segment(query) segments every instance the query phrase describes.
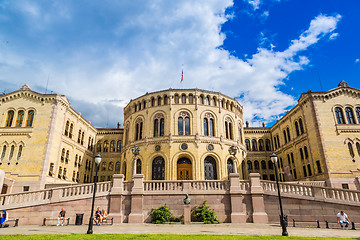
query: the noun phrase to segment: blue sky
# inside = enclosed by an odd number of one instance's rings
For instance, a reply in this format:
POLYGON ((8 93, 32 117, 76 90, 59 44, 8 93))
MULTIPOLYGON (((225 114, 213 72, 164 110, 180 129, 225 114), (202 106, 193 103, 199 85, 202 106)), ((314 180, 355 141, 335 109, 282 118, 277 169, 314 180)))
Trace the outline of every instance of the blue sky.
POLYGON ((294 105, 302 92, 328 90, 336 87, 341 80, 345 80, 353 87, 360 88, 360 46, 359 41, 360 1, 354 0, 339 1, 333 0, 197 0, 168 1, 160 0, 116 1, 112 0, 96 1, 71 0, 53 1, 1 0, 0 5, 0 91, 7 93, 18 89, 27 82, 33 90, 44 93, 48 82, 48 92, 52 91, 67 95, 73 107, 97 127, 115 127, 117 122, 123 122, 123 108, 129 101, 147 92, 170 88, 199 88, 218 91, 236 98, 244 107, 244 119, 258 127, 262 121, 271 124, 294 105), (184 67, 184 81, 180 84, 182 64, 184 67))

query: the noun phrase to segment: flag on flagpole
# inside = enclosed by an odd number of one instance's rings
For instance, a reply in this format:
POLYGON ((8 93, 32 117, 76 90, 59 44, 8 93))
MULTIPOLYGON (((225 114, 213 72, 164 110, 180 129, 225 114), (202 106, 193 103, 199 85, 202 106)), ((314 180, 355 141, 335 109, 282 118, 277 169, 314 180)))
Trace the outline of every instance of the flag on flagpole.
POLYGON ((183 79, 183 68, 182 71, 181 79, 180 83, 182 83, 183 79))

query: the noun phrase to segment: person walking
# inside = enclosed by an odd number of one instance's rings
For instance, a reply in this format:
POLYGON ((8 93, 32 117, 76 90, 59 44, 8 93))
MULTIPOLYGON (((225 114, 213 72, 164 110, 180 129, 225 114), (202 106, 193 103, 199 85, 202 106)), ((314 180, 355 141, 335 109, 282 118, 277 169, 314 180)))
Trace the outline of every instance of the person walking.
POLYGON ((65 221, 66 214, 66 210, 65 212, 64 208, 62 208, 58 216, 58 222, 57 226, 58 226, 60 225, 60 221, 61 222, 61 226, 63 226, 65 221))
POLYGON ((340 225, 342 229, 344 229, 344 225, 345 223, 345 228, 347 231, 350 221, 347 214, 342 211, 340 211, 337 215, 337 221, 340 225))

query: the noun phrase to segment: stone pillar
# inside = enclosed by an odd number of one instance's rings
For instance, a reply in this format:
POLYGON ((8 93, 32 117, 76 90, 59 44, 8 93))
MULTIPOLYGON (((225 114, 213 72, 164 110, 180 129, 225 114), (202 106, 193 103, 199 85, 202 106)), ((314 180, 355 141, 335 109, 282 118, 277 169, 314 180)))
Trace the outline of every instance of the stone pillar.
POLYGON ((260 174, 258 173, 250 173, 251 194, 252 201, 253 217, 253 223, 258 223, 267 224, 268 222, 268 217, 266 212, 265 211, 264 198, 264 194, 263 189, 260 183, 260 174))
POLYGON ((142 174, 135 174, 133 177, 133 186, 131 194, 131 211, 129 217, 129 223, 143 223, 144 221, 143 208, 143 201, 144 189, 143 185, 144 175, 142 174))
POLYGON ((110 193, 110 201, 109 216, 114 218, 113 219, 114 223, 121 223, 123 222, 123 218, 122 205, 123 198, 122 193, 123 195, 123 187, 124 175, 122 174, 114 174, 113 177, 113 186, 110 193))
POLYGON ((236 158, 234 157, 233 161, 234 173, 238 174, 236 173, 238 173, 238 169, 237 162, 236 158))
POLYGON ((184 224, 191 224, 191 206, 189 205, 184 205, 184 224))
POLYGON ((244 202, 244 196, 242 191, 240 187, 239 174, 237 173, 230 173, 229 177, 230 181, 230 190, 231 210, 231 223, 246 223, 246 206, 244 202))
POLYGON ((137 159, 138 158, 134 157, 133 164, 133 172, 132 176, 135 176, 136 175, 136 171, 137 159))

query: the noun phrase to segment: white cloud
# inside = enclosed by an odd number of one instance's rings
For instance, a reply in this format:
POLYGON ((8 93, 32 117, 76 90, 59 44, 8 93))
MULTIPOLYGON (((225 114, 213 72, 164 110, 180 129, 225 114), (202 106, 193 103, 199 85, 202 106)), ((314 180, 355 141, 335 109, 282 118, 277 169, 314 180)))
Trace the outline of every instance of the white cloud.
POLYGON ((332 33, 329 38, 331 40, 336 39, 339 35, 339 33, 332 33))
POLYGON ((360 59, 356 59, 355 62, 356 63, 360 62, 360 59))
POLYGON ((253 6, 254 10, 257 10, 258 9, 260 4, 261 4, 260 0, 244 0, 246 1, 251 5, 253 6))
MULTIPOLYGON (((122 120, 122 109, 128 101, 148 92, 170 88, 199 88, 223 92, 232 97, 241 96, 240 102, 244 105, 245 120, 254 121, 262 120, 271 121, 295 103, 295 98, 278 90, 280 85, 284 85, 284 81, 293 71, 300 70, 309 63, 309 59, 299 54, 328 34, 334 31, 341 16, 330 16, 320 15, 311 21, 310 27, 306 30, 283 51, 275 51, 273 46, 271 49, 259 48, 257 53, 244 60, 238 59, 225 50, 220 48, 226 36, 221 30, 221 25, 228 20, 225 10, 233 5, 232 0, 184 1, 145 1, 135 4, 125 1, 90 4, 88 13, 83 7, 65 6, 64 9, 72 9, 72 14, 67 12, 67 21, 63 27, 71 27, 68 38, 58 34, 57 30, 50 24, 41 46, 21 48, 12 47, 0 53, 0 63, 4 64, 0 69, 1 80, 21 85, 26 82, 36 89, 42 89, 50 72, 49 88, 68 95, 77 110, 82 112, 85 117, 97 126, 105 126, 107 121, 114 123, 122 120), (99 27, 96 22, 87 18, 95 13, 107 24, 99 27), (184 63, 184 81, 180 85, 181 67, 184 63), (106 113, 104 108, 112 109, 106 113), (109 114, 108 121, 104 115, 109 114), (63 44, 58 46, 60 39, 63 44)), ((48 13, 54 18, 62 17, 54 10, 48 13)), ((261 2, 255 0, 253 5, 258 7, 261 2)), ((0 36, 7 34, 0 30, 0 36)), ((49 23, 55 21, 50 17, 49 23)))

